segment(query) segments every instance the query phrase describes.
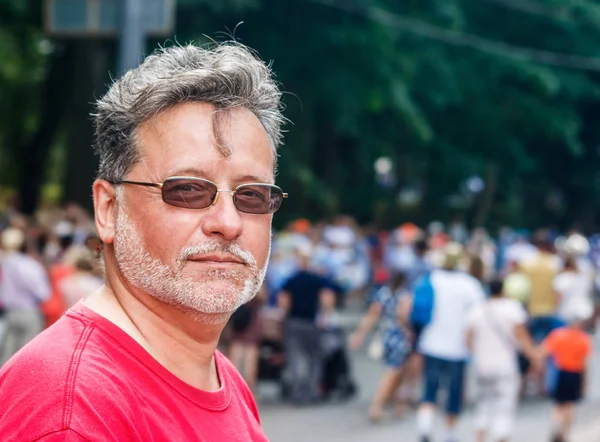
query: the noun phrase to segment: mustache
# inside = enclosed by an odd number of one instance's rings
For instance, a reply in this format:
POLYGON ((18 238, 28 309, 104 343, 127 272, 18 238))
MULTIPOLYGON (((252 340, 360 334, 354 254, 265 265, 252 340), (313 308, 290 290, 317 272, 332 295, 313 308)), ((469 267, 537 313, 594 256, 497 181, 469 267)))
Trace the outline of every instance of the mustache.
POLYGON ((224 243, 217 241, 211 241, 203 244, 185 247, 179 254, 178 261, 182 263, 188 260, 191 256, 203 255, 218 252, 230 254, 236 257, 246 265, 252 267, 256 267, 257 263, 252 253, 243 249, 237 243, 224 243))

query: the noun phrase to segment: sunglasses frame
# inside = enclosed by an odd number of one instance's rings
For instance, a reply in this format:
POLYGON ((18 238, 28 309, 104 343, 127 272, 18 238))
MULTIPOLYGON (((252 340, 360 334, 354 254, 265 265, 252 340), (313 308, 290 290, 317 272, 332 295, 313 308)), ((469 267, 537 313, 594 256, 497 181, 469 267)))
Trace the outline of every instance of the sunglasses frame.
POLYGON ((185 176, 172 176, 167 178, 162 182, 158 183, 152 182, 145 182, 126 180, 121 180, 116 182, 112 182, 113 185, 127 184, 158 188, 161 189, 161 198, 164 203, 172 206, 194 210, 199 210, 208 208, 215 204, 218 200, 220 193, 230 193, 232 196, 234 204, 237 210, 244 213, 255 214, 257 215, 274 213, 279 210, 280 206, 274 211, 262 213, 249 212, 239 209, 235 201, 236 192, 241 188, 249 186, 257 186, 274 188, 281 192, 282 200, 288 198, 288 193, 283 192, 281 188, 274 184, 262 183, 246 183, 238 185, 235 189, 219 189, 216 183, 204 178, 185 176), (216 191, 214 196, 210 204, 204 207, 198 208, 188 207, 175 205, 165 201, 163 189, 166 182, 170 180, 182 180, 180 179, 198 181, 211 184, 215 187, 216 191))

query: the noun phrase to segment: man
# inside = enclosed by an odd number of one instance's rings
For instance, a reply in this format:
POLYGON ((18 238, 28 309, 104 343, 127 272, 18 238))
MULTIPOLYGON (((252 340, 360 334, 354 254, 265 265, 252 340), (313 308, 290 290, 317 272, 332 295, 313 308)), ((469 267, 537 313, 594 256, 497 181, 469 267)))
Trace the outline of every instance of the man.
POLYGON ((476 411, 477 441, 484 442, 487 435, 493 442, 507 442, 510 438, 516 416, 520 386, 519 366, 517 357, 520 348, 537 367, 538 355, 526 327, 527 315, 520 302, 505 295, 502 281, 495 280, 490 283, 490 297, 487 301, 476 306, 470 310, 467 320, 468 328, 467 340, 474 359, 474 369, 478 387, 478 397, 476 411))
POLYGON ((40 308, 40 304, 49 298, 51 290, 45 268, 33 258, 21 252, 25 242, 25 236, 22 230, 12 227, 2 232, 0 242, 5 253, 0 269, 0 302, 5 310, 4 320, 5 328, 0 348, 0 367, 14 354, 43 330, 44 324, 40 308))
POLYGON ((336 305, 336 292, 340 293, 341 289, 324 277, 319 275, 310 269, 310 249, 298 251, 299 269, 283 286, 278 295, 278 306, 287 313, 285 333, 286 367, 286 380, 289 384, 289 391, 290 399, 294 404, 303 405, 314 403, 320 399, 323 374, 324 356, 321 344, 322 332, 318 322, 319 314, 323 319, 332 313, 336 305))
POLYGON ((103 243, 106 285, 79 304, 8 363, 0 374, 0 433, 3 441, 49 440, 140 441, 266 441, 252 394, 234 367, 215 349, 221 333, 233 311, 254 297, 262 283, 269 254, 272 216, 286 195, 273 184, 276 152, 281 136, 280 94, 267 66, 240 44, 223 44, 210 51, 192 46, 167 48, 147 58, 143 64, 117 81, 99 102, 96 117, 96 151, 100 157, 99 175, 93 186, 96 228, 103 243))
POLYGON ((424 397, 417 414, 418 431, 422 442, 430 442, 432 431, 439 384, 444 385, 447 390, 446 406, 447 442, 456 442, 455 428, 462 406, 465 366, 469 353, 466 341, 466 320, 469 309, 475 304, 484 300, 485 295, 481 284, 473 277, 457 270, 460 260, 463 255, 463 249, 460 244, 452 242, 445 246, 443 267, 439 269, 433 270, 428 279, 433 291, 433 305, 430 322, 425 326, 420 337, 418 350, 424 357, 424 397))

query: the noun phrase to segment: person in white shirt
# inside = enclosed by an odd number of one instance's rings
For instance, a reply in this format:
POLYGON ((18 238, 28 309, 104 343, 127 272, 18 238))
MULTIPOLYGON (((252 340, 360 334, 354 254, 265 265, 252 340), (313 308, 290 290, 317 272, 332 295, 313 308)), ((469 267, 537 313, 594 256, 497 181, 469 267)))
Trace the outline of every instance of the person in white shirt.
POLYGON ((477 441, 484 442, 489 435, 491 442, 507 442, 512 432, 517 408, 520 385, 519 369, 517 359, 519 348, 535 365, 537 363, 534 345, 526 328, 527 314, 523 307, 517 300, 504 296, 502 282, 497 280, 490 283, 490 299, 473 307, 467 317, 467 343, 471 349, 474 360, 474 369, 478 390, 478 398, 476 410, 477 441))
POLYGON ((446 413, 447 435, 446 441, 451 442, 456 440, 455 429, 462 405, 465 366, 469 353, 466 341, 466 316, 472 306, 484 300, 485 294, 482 286, 475 278, 456 269, 464 253, 461 245, 457 243, 449 243, 444 250, 443 268, 432 271, 429 277, 433 292, 433 302, 431 319, 424 329, 419 341, 419 351, 424 357, 424 395, 422 403, 417 414, 417 426, 422 442, 430 442, 439 385, 442 384, 447 390, 446 413))
POLYGON ((592 289, 590 276, 579 269, 575 258, 570 257, 566 259, 563 270, 553 280, 553 288, 558 297, 558 302, 557 315, 560 320, 567 323, 569 319, 569 312, 572 305, 580 303, 592 303, 591 296, 592 289))

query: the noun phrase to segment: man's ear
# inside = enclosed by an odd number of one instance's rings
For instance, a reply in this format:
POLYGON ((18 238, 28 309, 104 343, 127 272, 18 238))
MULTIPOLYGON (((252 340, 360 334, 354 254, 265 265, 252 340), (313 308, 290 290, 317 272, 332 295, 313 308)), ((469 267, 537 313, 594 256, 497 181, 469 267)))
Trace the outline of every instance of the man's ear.
POLYGON ((97 179, 93 185, 93 193, 95 220, 96 229, 100 238, 104 244, 112 244, 114 240, 115 232, 116 204, 116 194, 114 186, 105 180, 97 179))

